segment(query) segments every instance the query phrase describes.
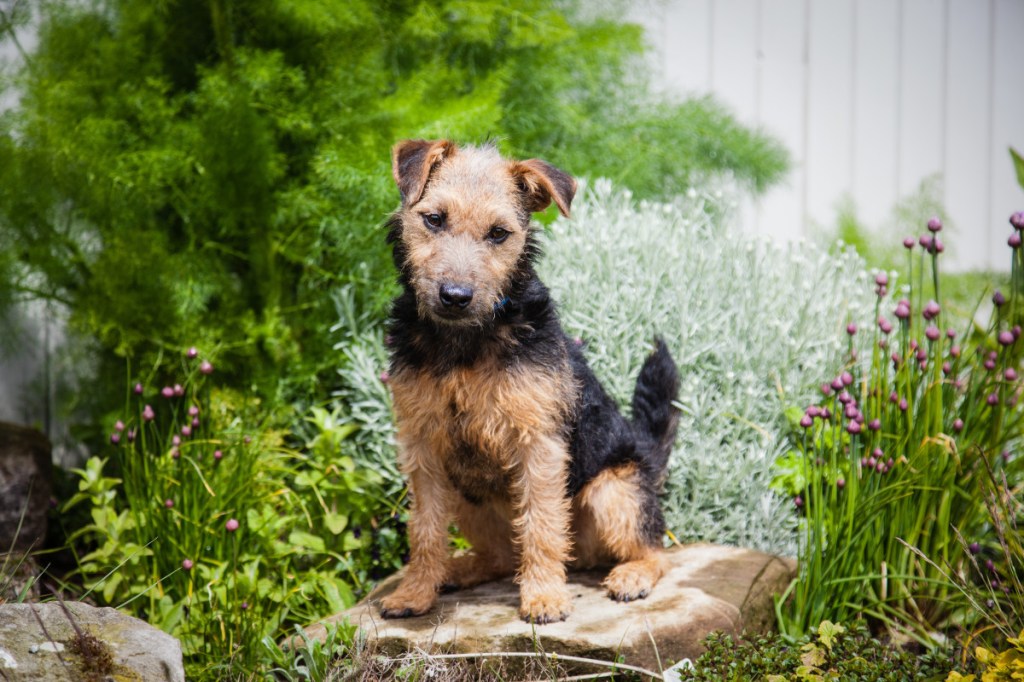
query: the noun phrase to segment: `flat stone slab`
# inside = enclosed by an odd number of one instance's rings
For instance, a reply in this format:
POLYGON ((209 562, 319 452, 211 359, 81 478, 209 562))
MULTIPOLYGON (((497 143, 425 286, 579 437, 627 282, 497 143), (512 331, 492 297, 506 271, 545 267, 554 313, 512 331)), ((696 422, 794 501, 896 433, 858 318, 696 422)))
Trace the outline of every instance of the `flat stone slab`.
POLYGON ((622 604, 609 599, 600 584, 607 571, 571 572, 569 579, 575 609, 567 621, 532 627, 518 618, 519 588, 509 579, 441 596, 437 605, 425 616, 394 620, 380 618, 378 600, 395 589, 403 573, 390 577, 355 607, 306 628, 308 637, 323 640, 326 636, 325 624, 349 619, 386 653, 395 654, 413 650, 470 653, 501 651, 543 652, 610 660, 621 655, 626 663, 656 670, 687 658, 694 659, 703 651, 702 640, 715 629, 734 634, 771 631, 775 622, 773 596, 784 591, 796 573, 796 562, 752 550, 706 544, 695 544, 669 549, 670 569, 646 599, 622 604))
POLYGON ((56 602, 37 604, 0 604, 0 679, 21 681, 107 679, 146 682, 185 682, 181 644, 170 635, 140 620, 123 614, 111 608, 100 608, 79 602, 64 602, 69 614, 56 602), (87 636, 85 645, 81 645, 78 630, 87 636))

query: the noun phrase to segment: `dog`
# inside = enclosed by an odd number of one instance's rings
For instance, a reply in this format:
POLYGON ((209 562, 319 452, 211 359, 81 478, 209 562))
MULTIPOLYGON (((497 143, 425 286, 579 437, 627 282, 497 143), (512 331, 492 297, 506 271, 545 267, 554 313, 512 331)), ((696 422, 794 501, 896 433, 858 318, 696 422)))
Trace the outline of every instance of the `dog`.
POLYGON ((603 584, 611 598, 624 602, 647 596, 665 571, 664 520, 657 501, 677 427, 678 370, 663 340, 657 339, 639 374, 632 401, 632 419, 625 419, 589 368, 580 346, 563 332, 553 301, 533 268, 540 251, 532 215, 554 203, 566 218, 578 185, 572 177, 542 160, 505 160, 493 144, 460 147, 450 141, 406 140, 392 149, 392 168, 402 205, 388 220, 388 238, 402 291, 393 302, 389 324, 390 379, 397 428, 398 460, 412 499, 409 522, 410 561, 402 583, 379 603, 383 618, 423 615, 434 606, 439 591, 459 589, 515 574, 520 590, 520 617, 539 625, 567 619, 572 609, 566 568, 614 565, 603 584), (453 520, 473 550, 455 557, 449 555, 449 525, 453 520))

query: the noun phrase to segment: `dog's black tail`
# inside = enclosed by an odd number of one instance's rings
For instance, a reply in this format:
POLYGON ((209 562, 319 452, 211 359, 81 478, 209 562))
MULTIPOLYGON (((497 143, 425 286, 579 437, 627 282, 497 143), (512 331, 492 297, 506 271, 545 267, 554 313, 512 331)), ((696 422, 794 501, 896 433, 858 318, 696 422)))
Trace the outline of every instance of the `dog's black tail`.
POLYGON ((660 337, 655 339, 655 349, 644 362, 637 380, 632 401, 632 416, 634 427, 638 433, 650 437, 654 445, 648 469, 658 479, 663 478, 675 439, 680 411, 671 403, 678 397, 679 375, 677 367, 664 341, 660 337))

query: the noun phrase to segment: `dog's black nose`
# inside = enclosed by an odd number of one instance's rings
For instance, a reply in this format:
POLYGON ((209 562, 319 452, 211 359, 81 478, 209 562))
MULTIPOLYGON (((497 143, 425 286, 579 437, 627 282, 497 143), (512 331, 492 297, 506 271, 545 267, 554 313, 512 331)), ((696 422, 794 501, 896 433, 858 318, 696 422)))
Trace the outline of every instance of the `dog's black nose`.
POLYGON ((445 307, 452 307, 465 308, 471 301, 473 297, 473 289, 469 287, 455 284, 446 283, 440 286, 439 296, 442 303, 445 307))

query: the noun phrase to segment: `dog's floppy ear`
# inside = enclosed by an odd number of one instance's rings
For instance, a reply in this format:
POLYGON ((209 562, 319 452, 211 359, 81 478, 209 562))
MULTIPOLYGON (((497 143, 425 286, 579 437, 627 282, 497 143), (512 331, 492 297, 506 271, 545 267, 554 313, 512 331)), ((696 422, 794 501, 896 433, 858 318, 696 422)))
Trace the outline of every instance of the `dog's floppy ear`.
POLYGON ((524 196, 524 206, 531 212, 541 211, 547 208, 553 200, 563 216, 569 217, 571 203, 577 188, 576 180, 566 173, 542 160, 536 158, 513 163, 512 173, 515 177, 524 196))
POLYGON ((426 140, 404 140, 395 144, 392 150, 392 169, 394 179, 398 187, 404 204, 411 205, 418 202, 424 191, 432 169, 445 158, 455 152, 455 144, 447 140, 430 141, 426 140))

